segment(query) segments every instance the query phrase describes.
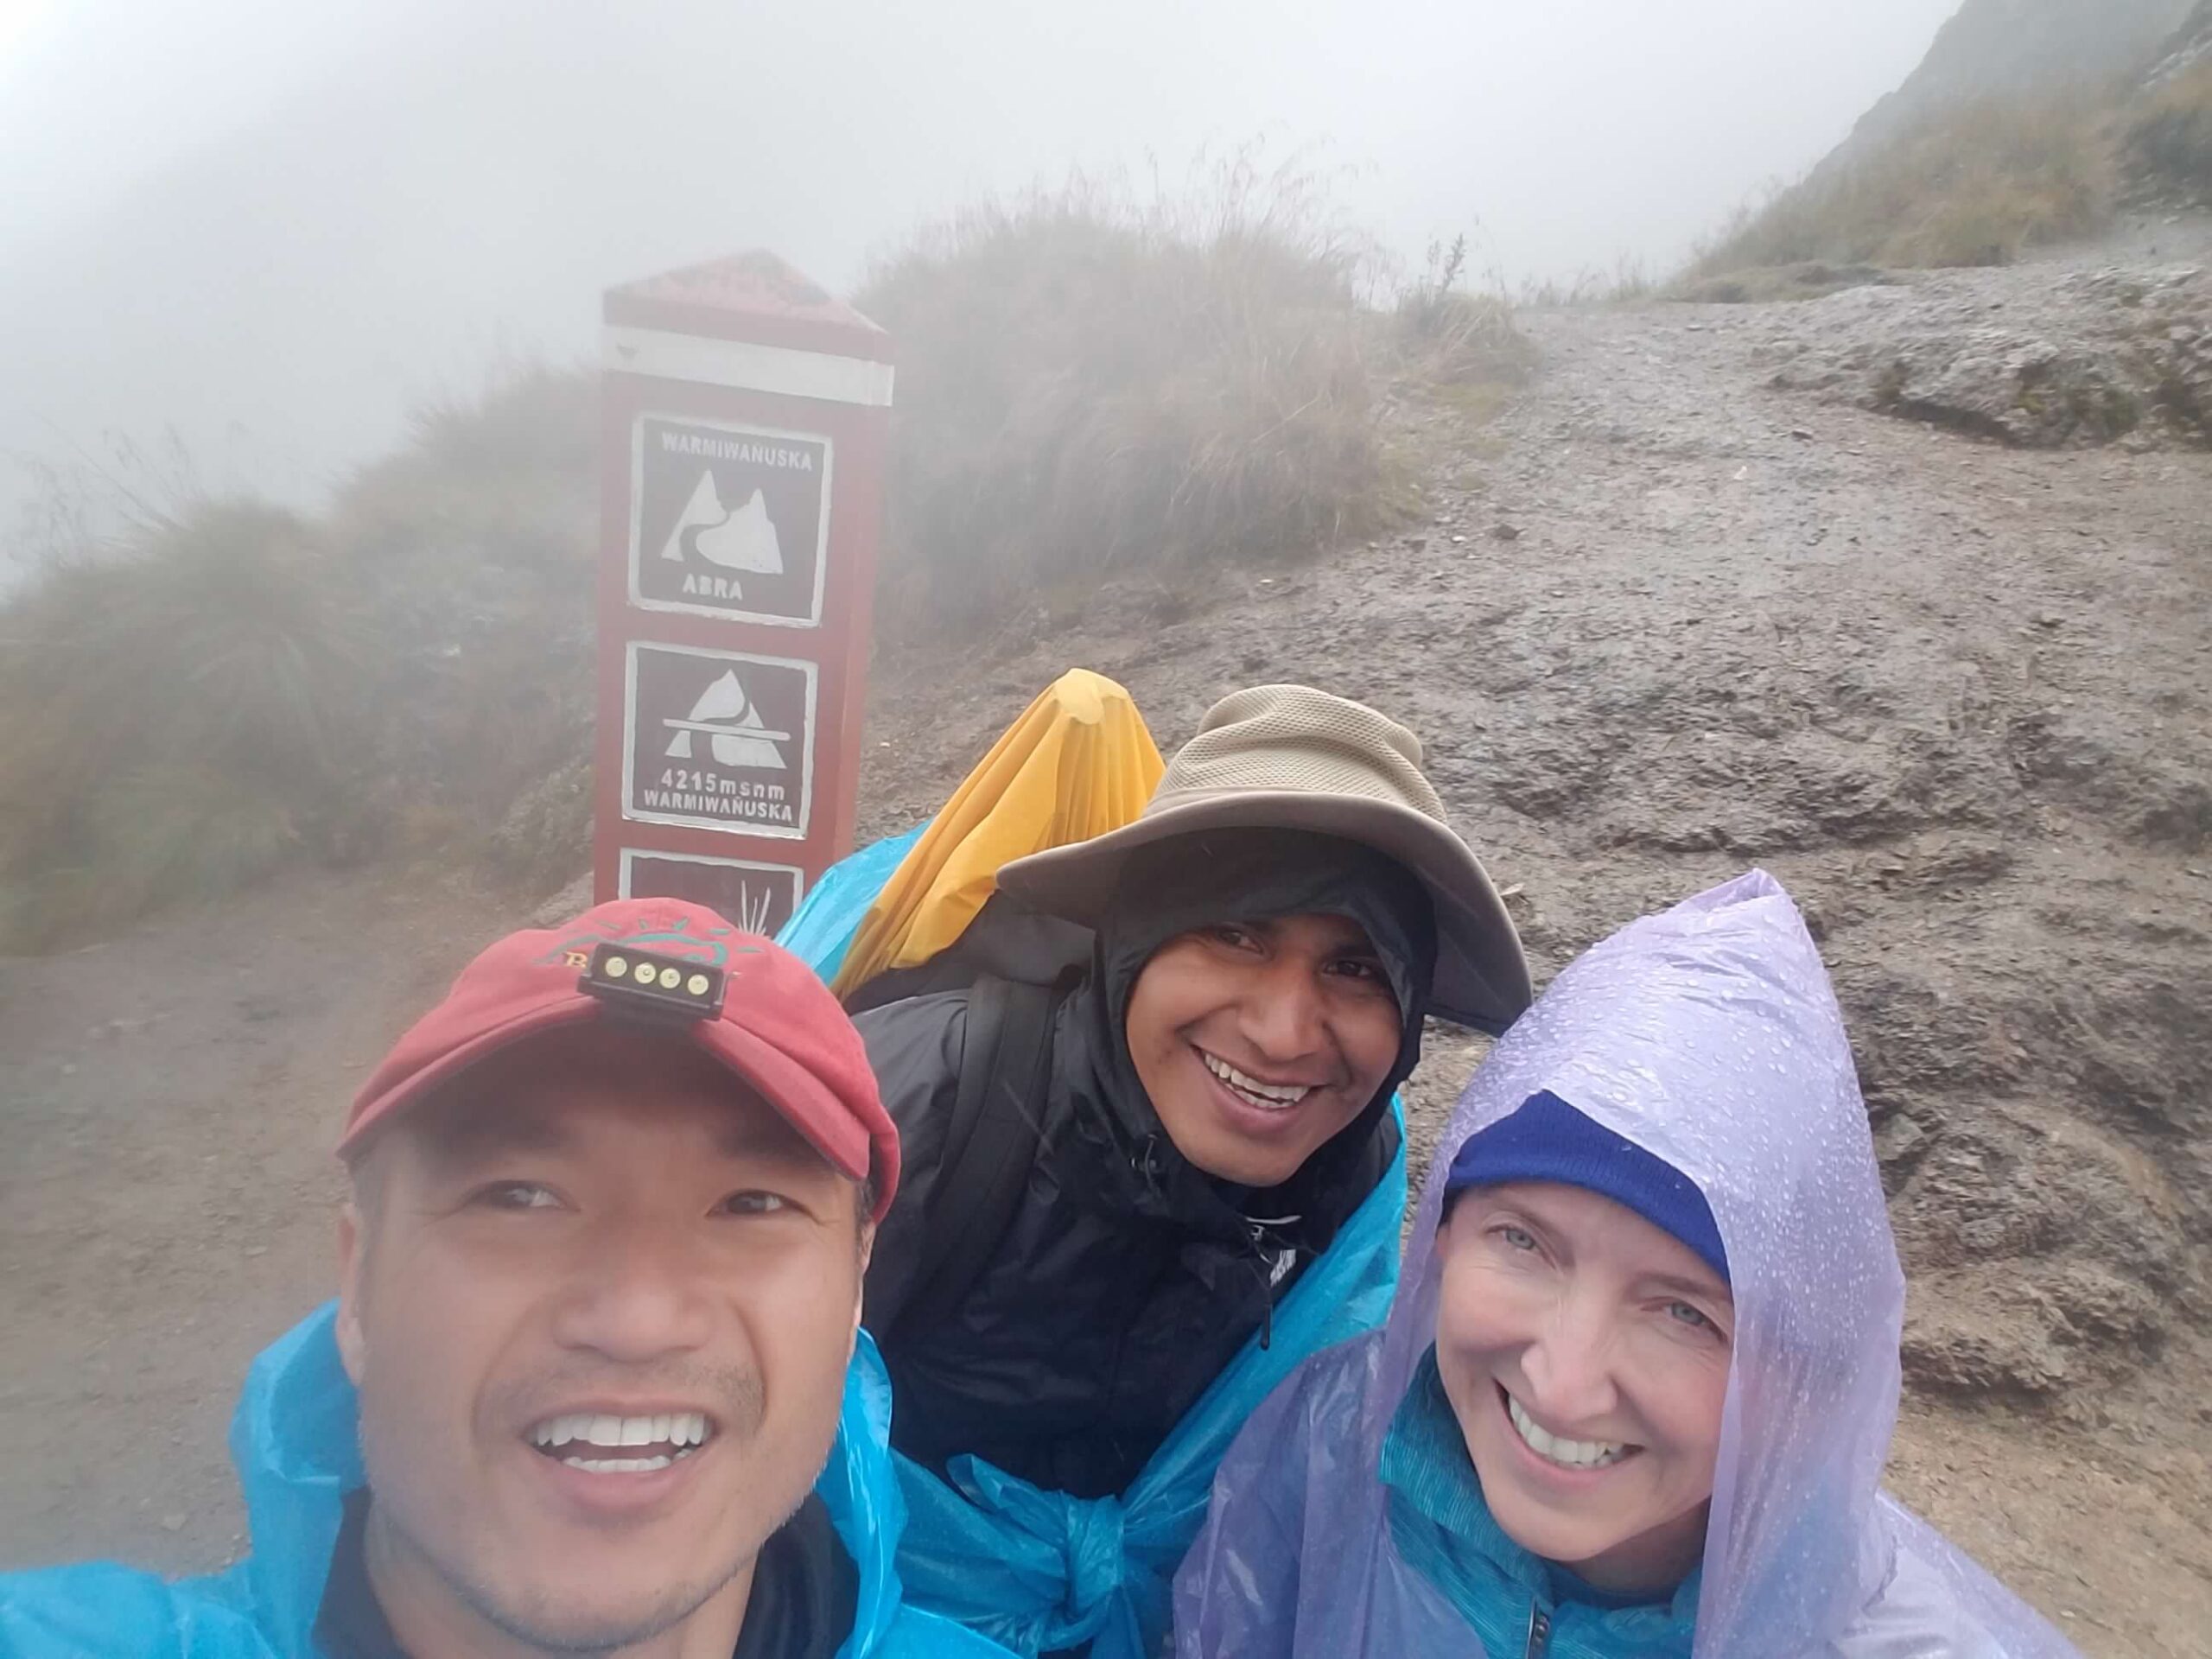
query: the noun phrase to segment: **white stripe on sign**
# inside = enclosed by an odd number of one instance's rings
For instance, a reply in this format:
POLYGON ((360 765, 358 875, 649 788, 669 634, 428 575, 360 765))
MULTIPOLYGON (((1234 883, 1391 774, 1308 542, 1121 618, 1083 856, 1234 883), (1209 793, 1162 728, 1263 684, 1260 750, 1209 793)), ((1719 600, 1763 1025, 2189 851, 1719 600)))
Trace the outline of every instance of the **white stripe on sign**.
POLYGON ((605 367, 612 371, 879 408, 892 405, 893 365, 866 359, 752 343, 721 340, 652 329, 610 325, 604 329, 605 367))

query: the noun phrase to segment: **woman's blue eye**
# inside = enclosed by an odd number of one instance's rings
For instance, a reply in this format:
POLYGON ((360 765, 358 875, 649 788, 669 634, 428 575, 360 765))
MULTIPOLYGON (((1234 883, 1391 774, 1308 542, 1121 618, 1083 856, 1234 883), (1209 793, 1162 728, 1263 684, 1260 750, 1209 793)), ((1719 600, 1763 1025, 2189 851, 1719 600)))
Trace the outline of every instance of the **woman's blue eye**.
POLYGON ((1689 1304, 1678 1300, 1667 1304, 1667 1311, 1669 1317, 1680 1323, 1698 1328, 1713 1328, 1712 1321, 1700 1310, 1689 1304))
POLYGON ((1516 1250, 1533 1251, 1538 1247, 1532 1235, 1521 1228, 1507 1225, 1499 1229, 1499 1236, 1511 1248, 1516 1250))

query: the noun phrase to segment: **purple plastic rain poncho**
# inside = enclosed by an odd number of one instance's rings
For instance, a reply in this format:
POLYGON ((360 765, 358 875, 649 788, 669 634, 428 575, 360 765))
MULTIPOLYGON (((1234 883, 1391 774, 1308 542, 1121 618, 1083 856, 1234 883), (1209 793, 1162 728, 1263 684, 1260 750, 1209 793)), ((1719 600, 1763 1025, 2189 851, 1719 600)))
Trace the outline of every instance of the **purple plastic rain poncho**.
POLYGON ((1437 1151, 1414 1224, 1413 1259, 1387 1327, 1310 1359, 1255 1414, 1218 1470, 1210 1519, 1176 1580, 1177 1652, 1185 1659, 1351 1659, 1483 1655, 1483 1644, 1443 1594, 1406 1562, 1391 1541, 1377 1469, 1385 1433, 1435 1331, 1440 1267, 1433 1249, 1445 1176, 1455 1152, 1476 1132, 1547 1090, 1674 1166, 1702 1189, 1724 1239, 1732 1281, 1736 1333, 1694 1629, 1698 1659, 2069 1656, 2070 1644, 1962 1554, 1878 1489, 1897 1412, 1904 1288, 1850 1051, 1824 969, 1790 899, 1771 876, 1756 871, 1624 929, 1573 963, 1497 1046, 1462 1096, 1437 1151))

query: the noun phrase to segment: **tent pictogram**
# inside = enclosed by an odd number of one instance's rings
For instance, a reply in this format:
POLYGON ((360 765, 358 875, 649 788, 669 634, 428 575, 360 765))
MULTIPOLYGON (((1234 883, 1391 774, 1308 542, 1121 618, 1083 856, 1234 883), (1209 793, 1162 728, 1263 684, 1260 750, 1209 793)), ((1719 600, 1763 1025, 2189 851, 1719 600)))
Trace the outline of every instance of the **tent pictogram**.
POLYGON ((777 743, 790 739, 791 733, 768 729, 750 701, 734 669, 728 671, 709 684, 695 702, 687 719, 664 718, 662 724, 675 733, 664 753, 670 758, 688 760, 693 757, 693 734, 707 735, 713 758, 721 765, 782 771, 788 768, 777 743))

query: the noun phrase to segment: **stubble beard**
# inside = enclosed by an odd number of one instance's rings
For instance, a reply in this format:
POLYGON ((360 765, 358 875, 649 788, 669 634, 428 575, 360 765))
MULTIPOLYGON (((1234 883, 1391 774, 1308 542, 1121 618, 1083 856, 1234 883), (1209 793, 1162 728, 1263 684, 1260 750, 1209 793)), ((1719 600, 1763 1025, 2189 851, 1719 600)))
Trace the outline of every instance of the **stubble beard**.
POLYGON ((552 1656, 613 1655, 652 1641, 682 1626, 753 1566, 751 1558, 738 1561, 712 1581, 669 1586, 641 1606, 614 1616, 565 1615, 543 1591, 509 1596, 440 1557, 410 1535, 387 1506, 377 1504, 372 1496, 365 1545, 372 1582, 414 1567, 432 1575, 462 1608, 526 1652, 552 1656))
MULTIPOLYGON (((364 1411, 360 1425, 364 1454, 372 1476, 365 1538, 365 1565, 382 1603, 386 1586, 429 1578, 464 1611, 531 1654, 584 1656, 620 1653, 677 1630, 752 1568, 757 1554, 749 1552, 702 1579, 670 1586, 619 1613, 563 1611, 553 1592, 539 1588, 505 1589, 475 1573, 459 1551, 448 1556, 410 1528, 397 1507, 375 1497, 374 1471, 398 1466, 404 1459, 378 1455, 385 1437, 372 1414, 364 1411)), ((765 1415, 765 1389, 757 1373, 716 1367, 664 1380, 716 1403, 717 1437, 731 1440, 731 1452, 758 1439, 765 1415)), ((526 1397, 543 1397, 563 1385, 557 1379, 541 1379, 486 1402, 486 1414, 497 1421, 526 1421, 532 1412, 526 1397)), ((788 1522, 797 1502, 762 1536, 764 1541, 788 1522)))

